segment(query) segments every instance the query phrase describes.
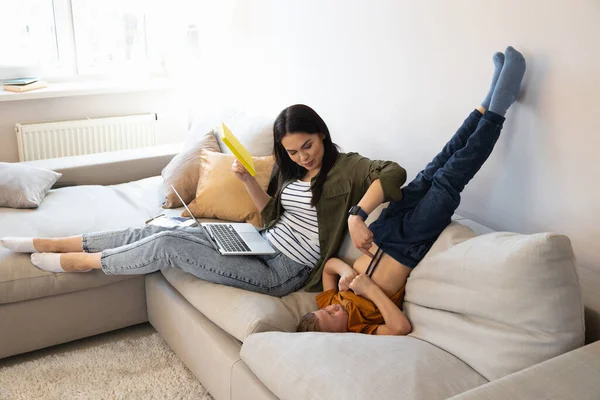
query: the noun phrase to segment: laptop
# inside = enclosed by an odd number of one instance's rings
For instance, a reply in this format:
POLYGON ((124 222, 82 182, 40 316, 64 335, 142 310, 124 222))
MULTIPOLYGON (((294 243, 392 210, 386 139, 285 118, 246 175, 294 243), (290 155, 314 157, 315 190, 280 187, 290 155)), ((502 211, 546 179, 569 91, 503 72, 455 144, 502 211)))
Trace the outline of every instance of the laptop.
POLYGON ((200 223, 185 203, 172 184, 171 187, 187 211, 199 227, 203 229, 206 235, 213 246, 221 255, 257 255, 274 254, 276 252, 270 244, 257 230, 251 223, 200 223))

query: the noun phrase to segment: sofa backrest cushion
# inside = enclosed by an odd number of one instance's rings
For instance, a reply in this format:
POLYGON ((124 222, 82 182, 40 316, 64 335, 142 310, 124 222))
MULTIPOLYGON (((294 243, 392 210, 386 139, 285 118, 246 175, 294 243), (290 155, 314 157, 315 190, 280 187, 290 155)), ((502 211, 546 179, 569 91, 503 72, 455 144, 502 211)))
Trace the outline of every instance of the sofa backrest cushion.
POLYGON ((204 281, 192 275, 175 268, 166 268, 161 271, 169 283, 174 286, 181 295, 205 316, 222 329, 241 342, 245 340, 247 336, 253 333, 273 331, 295 332, 301 317, 305 314, 318 309, 315 299, 315 294, 302 291, 295 292, 281 298, 252 292, 236 288, 204 281))
POLYGON ((564 235, 544 233, 530 235, 502 232, 496 232, 474 237, 457 224, 451 224, 435 244, 441 246, 446 241, 450 246, 446 249, 433 249, 411 274, 407 282, 404 309, 413 326, 412 336, 430 342, 461 359, 489 380, 497 379, 581 346, 584 342, 584 320, 582 299, 570 240, 564 235))

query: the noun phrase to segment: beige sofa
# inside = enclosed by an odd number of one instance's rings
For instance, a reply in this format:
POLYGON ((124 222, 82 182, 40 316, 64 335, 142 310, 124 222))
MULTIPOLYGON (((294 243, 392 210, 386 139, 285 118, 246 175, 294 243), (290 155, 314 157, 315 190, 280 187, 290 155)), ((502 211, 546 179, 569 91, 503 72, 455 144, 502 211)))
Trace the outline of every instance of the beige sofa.
MULTIPOLYGON (((328 398, 481 399, 600 399, 600 342, 592 343, 600 337, 600 274, 580 269, 586 312, 586 346, 580 347, 583 338, 577 328, 583 317, 577 312, 578 292, 569 294, 556 287, 556 296, 547 297, 533 313, 508 311, 492 322, 481 315, 468 315, 467 311, 485 313, 486 292, 475 302, 462 301, 457 286, 443 286, 438 280, 428 294, 435 271, 448 263, 443 257, 467 257, 477 248, 485 253, 494 249, 466 246, 474 235, 467 225, 484 234, 489 230, 462 218, 438 240, 422 273, 414 273, 407 291, 406 310, 415 328, 409 337, 374 337, 352 334, 291 334, 300 316, 316 307, 313 294, 299 292, 279 299, 212 284, 171 268, 146 276, 104 276, 100 271, 87 274, 49 274, 31 266, 28 256, 0 249, 0 358, 6 357, 148 321, 216 399, 328 398), (551 309, 565 307, 576 312, 561 317, 569 329, 562 330, 554 325, 535 331, 540 325, 535 316, 547 318, 551 309), (495 335, 497 331, 508 332, 504 347, 495 335), (433 303, 455 298, 448 306, 433 303), (537 362, 523 356, 530 353, 540 358, 537 362)), ((160 207, 164 194, 159 173, 178 149, 169 147, 151 153, 125 152, 114 155, 46 161, 32 163, 64 173, 59 182, 72 186, 51 190, 37 210, 0 209, 0 236, 66 236, 94 230, 117 229, 140 224, 163 211, 160 207)), ((541 244, 533 253, 550 252, 550 258, 564 258, 565 242, 560 237, 544 235, 537 237, 541 244)), ((478 279, 478 275, 464 275, 458 267, 445 280, 459 286, 463 280, 478 279)), ((356 256, 346 241, 340 253, 349 260, 356 256)), ((520 238, 499 234, 495 240, 516 240, 520 238)))

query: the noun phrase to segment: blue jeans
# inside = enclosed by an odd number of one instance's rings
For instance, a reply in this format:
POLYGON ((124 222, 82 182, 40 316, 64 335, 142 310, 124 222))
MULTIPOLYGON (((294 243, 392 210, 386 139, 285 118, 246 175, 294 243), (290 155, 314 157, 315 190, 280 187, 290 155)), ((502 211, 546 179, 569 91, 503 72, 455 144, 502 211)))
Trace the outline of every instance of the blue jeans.
POLYGON ((369 227, 374 235, 374 242, 386 253, 399 262, 411 268, 415 267, 429 250, 439 235, 449 225, 452 216, 460 203, 460 193, 479 170, 491 153, 498 138, 505 118, 488 110, 483 116, 479 111, 474 110, 438 155, 419 173, 415 179, 402 189, 403 197, 400 201, 391 203, 369 227))
POLYGON ((310 276, 311 268, 293 261, 280 252, 271 255, 249 256, 222 256, 214 249, 201 228, 178 227, 168 228, 151 225, 147 225, 141 228, 131 228, 124 230, 83 234, 82 241, 84 251, 90 253, 101 252, 101 268, 107 275, 136 274, 145 274, 157 271, 167 267, 174 267, 194 275, 203 280, 226 285, 273 296, 283 296, 302 288, 310 276))

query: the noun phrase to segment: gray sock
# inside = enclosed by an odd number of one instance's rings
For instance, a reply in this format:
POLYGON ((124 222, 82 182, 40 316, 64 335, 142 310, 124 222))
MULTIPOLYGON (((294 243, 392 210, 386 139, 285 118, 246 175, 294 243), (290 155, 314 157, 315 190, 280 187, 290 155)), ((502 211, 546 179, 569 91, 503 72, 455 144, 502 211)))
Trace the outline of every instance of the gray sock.
POLYGON ((519 95, 521 83, 526 69, 526 63, 523 55, 512 47, 508 46, 505 52, 505 61, 501 72, 495 87, 490 104, 489 110, 504 117, 506 112, 513 102, 516 101, 519 95))
POLYGON ((481 104, 484 109, 489 109, 490 104, 493 93, 501 71, 504 63, 505 58, 503 53, 498 52, 493 55, 493 60, 495 68, 493 76, 491 85, 489 91, 487 95, 481 104))

